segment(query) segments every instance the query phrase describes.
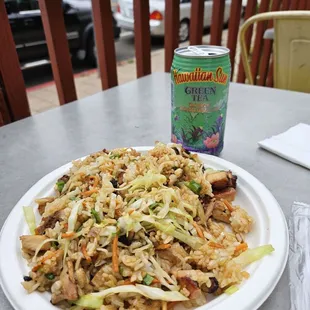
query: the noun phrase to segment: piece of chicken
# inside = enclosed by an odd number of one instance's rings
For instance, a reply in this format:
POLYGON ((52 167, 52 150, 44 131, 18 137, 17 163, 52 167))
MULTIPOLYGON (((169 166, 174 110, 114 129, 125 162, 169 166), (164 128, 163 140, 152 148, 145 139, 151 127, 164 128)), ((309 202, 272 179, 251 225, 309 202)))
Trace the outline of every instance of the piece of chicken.
POLYGON ((229 187, 236 188, 236 184, 237 178, 235 175, 233 175, 231 171, 217 171, 219 172, 212 173, 207 175, 207 179, 210 183, 212 185, 212 189, 215 190, 221 190, 229 187))
POLYGON ((63 290, 63 294, 65 298, 66 299, 71 301, 73 300, 77 300, 78 298, 78 294, 77 287, 70 279, 68 274, 66 274, 62 277, 61 278, 63 290))
POLYGON ((53 229, 58 221, 60 221, 63 214, 63 213, 62 209, 61 211, 58 211, 47 217, 43 218, 39 226, 35 229, 35 233, 38 235, 40 235, 44 234, 46 229, 48 228, 52 228, 53 229))
POLYGON ((212 215, 215 204, 215 199, 212 199, 209 203, 203 204, 204 209, 205 213, 206 221, 207 223, 207 221, 212 215))
POLYGON ((217 200, 214 203, 214 208, 212 214, 213 218, 219 221, 221 221, 230 224, 230 221, 231 213, 226 206, 224 202, 217 200))
POLYGON ((45 212, 45 208, 47 204, 48 203, 54 202, 53 201, 57 198, 55 197, 43 197, 45 198, 40 198, 35 200, 35 201, 38 205, 38 210, 41 216, 43 216, 41 215, 45 212))
POLYGON ((168 261, 174 265, 177 265, 182 266, 182 269, 190 269, 191 267, 186 261, 185 259, 188 255, 184 248, 178 243, 174 243, 171 247, 171 248, 165 250, 161 250, 157 251, 159 258, 163 259, 168 261))
POLYGON ((190 294, 189 297, 190 299, 194 299, 198 298, 201 294, 201 290, 198 286, 198 283, 190 278, 191 277, 182 277, 178 278, 178 280, 179 283, 182 288, 185 287, 190 294))
MULTIPOLYGON (((22 245, 23 250, 27 251, 28 252, 35 252, 37 249, 42 243, 43 242, 48 239, 46 236, 40 235, 24 235, 20 237, 20 238, 22 245)), ((50 242, 46 242, 41 248, 42 251, 45 251, 51 248, 51 243, 50 242)))
POLYGON ((103 267, 98 270, 100 271, 97 271, 95 275, 91 281, 92 284, 97 288, 103 287, 105 285, 106 281, 106 279, 102 276, 105 274, 105 270, 104 265, 103 267))
POLYGON ((219 199, 225 199, 230 202, 235 201, 236 191, 233 187, 229 187, 225 189, 220 191, 213 191, 214 197, 214 198, 219 199))

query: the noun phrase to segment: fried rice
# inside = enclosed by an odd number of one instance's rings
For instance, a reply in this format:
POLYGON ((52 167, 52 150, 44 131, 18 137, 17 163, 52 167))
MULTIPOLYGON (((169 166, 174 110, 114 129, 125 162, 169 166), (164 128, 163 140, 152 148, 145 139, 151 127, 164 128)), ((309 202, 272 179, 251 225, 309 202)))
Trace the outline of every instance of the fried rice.
POLYGON ((193 309, 208 302, 208 294, 219 295, 237 290, 237 285, 250 276, 244 267, 274 250, 270 245, 249 250, 245 237, 251 230, 254 220, 244 209, 233 204, 236 192, 237 177, 230 171, 217 171, 205 167, 197 155, 186 151, 181 145, 157 143, 154 148, 142 154, 131 148, 122 148, 109 151, 105 149, 73 163, 70 171, 56 182, 54 197, 37 198, 38 210, 42 217, 39 226, 35 224, 32 207, 24 207, 26 220, 33 234, 21 236, 22 253, 31 270, 21 283, 28 292, 51 292, 51 303, 63 309, 81 310, 86 309, 112 310, 117 309, 172 309, 177 303, 193 309))

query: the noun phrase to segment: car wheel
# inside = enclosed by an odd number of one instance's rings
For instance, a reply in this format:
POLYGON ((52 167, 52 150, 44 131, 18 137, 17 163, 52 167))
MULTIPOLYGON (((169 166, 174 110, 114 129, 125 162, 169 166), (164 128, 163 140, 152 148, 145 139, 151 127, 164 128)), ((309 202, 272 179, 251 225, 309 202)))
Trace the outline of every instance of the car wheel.
POLYGON ((93 34, 91 34, 88 40, 87 45, 87 59, 90 64, 94 67, 98 66, 97 65, 97 51, 93 34))
POLYGON ((179 41, 182 42, 187 41, 189 38, 189 21, 187 20, 183 20, 180 22, 179 33, 179 41))

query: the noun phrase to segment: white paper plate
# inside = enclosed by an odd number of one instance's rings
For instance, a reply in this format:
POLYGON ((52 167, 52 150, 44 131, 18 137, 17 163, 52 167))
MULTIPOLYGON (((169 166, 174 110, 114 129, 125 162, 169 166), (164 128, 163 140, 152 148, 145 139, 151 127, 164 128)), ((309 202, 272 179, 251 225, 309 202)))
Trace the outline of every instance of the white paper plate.
MULTIPOLYGON (((230 169, 238 176, 236 204, 247 210, 250 215, 254 217, 256 223, 253 230, 246 238, 250 248, 266 244, 272 244, 275 249, 274 253, 251 265, 247 270, 251 275, 249 279, 244 281, 238 292, 230 296, 223 294, 198 309, 235 310, 253 310, 258 308, 272 292, 282 274, 286 264, 288 253, 288 232, 285 218, 280 207, 275 199, 266 187, 248 172, 233 164, 217 157, 200 154, 200 158, 208 167, 226 170, 230 169)), ((55 170, 44 177, 39 181, 21 198, 8 217, 2 229, 0 236, 0 283, 5 294, 12 305, 17 310, 54 310, 59 309, 50 304, 50 294, 34 292, 28 296, 21 284, 24 275, 28 275, 28 268, 21 254, 19 236, 30 233, 24 220, 22 206, 35 206, 34 201, 36 197, 48 196, 53 194, 53 187, 57 179, 67 172, 71 165, 70 163, 55 170)), ((151 149, 148 147, 137 147, 136 149, 141 152, 151 149)))

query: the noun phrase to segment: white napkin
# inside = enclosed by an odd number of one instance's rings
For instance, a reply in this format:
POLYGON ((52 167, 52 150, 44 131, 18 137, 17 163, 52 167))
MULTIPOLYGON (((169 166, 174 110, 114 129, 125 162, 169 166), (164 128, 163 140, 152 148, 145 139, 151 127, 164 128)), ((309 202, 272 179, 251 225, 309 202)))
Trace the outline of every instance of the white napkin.
POLYGON ((302 123, 301 123, 289 129, 285 132, 262 141, 258 142, 259 146, 271 152, 292 162, 300 165, 310 169, 310 125, 302 123))

